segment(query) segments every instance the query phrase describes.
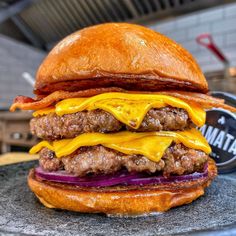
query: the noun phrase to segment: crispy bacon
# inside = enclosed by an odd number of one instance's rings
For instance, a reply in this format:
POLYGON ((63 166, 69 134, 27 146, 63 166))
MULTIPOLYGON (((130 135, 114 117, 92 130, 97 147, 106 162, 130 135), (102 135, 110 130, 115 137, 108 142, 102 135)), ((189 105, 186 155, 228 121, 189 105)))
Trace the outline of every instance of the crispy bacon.
POLYGON ((10 111, 15 111, 16 109, 27 110, 37 110, 42 109, 51 105, 61 100, 70 98, 83 97, 88 97, 103 93, 112 92, 126 92, 123 89, 115 87, 111 87, 109 88, 105 88, 91 89, 74 92, 64 91, 58 91, 54 92, 47 96, 40 99, 34 99, 24 96, 17 96, 14 101, 14 102, 10 108, 10 111))
POLYGON ((161 92, 157 92, 159 93, 169 95, 186 101, 190 103, 197 103, 202 107, 206 109, 215 108, 221 108, 234 112, 236 112, 236 108, 231 106, 224 103, 224 99, 222 99, 216 98, 206 94, 190 92, 178 91, 165 91, 161 92))
POLYGON ((45 97, 40 99, 34 99, 27 97, 21 96, 17 96, 14 102, 10 108, 10 111, 15 111, 17 108, 23 110, 38 110, 49 106, 54 104, 59 101, 64 99, 80 97, 88 97, 103 93, 110 92, 116 92, 137 93, 146 93, 159 94, 163 94, 179 98, 186 101, 190 103, 197 103, 204 108, 207 109, 215 107, 217 108, 221 108, 232 111, 232 112, 236 112, 236 108, 225 104, 223 99, 215 98, 206 94, 190 92, 178 91, 164 91, 156 92, 134 91, 130 91, 115 87, 111 87, 109 88, 105 88, 91 89, 80 91, 75 92, 61 91, 56 91, 45 97))
POLYGON ((14 103, 32 103, 36 101, 37 100, 32 99, 32 98, 21 95, 19 95, 14 99, 14 103))

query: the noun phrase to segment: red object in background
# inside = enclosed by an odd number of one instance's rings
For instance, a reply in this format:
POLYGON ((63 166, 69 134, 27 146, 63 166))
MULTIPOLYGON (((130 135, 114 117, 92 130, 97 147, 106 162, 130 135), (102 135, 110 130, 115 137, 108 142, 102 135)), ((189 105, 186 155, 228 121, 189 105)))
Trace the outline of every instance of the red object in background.
POLYGON ((222 52, 221 51, 216 45, 213 40, 212 35, 205 33, 207 34, 202 34, 198 36, 197 37, 196 39, 197 43, 205 47, 215 54, 226 66, 227 64, 228 66, 229 62, 222 52))

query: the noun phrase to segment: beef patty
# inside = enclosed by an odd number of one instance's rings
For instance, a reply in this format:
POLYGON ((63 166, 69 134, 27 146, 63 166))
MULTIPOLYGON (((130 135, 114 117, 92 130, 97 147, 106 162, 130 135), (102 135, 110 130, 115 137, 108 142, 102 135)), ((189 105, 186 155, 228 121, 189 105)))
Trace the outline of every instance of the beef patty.
MULTIPOLYGON (((133 131, 134 129, 126 126, 119 121, 111 114, 105 111, 101 110, 93 110, 91 111, 85 111, 59 116, 53 113, 44 116, 33 118, 30 123, 30 127, 32 134, 36 135, 40 138, 47 140, 53 140, 67 138, 73 138, 77 136, 82 133, 95 132, 107 133, 108 132, 115 132, 126 129, 133 131)), ((158 109, 150 109, 144 118, 142 123, 139 128, 135 130, 139 132, 158 131, 164 130, 165 131, 171 131, 182 130, 190 128, 194 126, 189 117, 187 112, 183 109, 171 107, 166 107, 158 109)))
POLYGON ((105 147, 100 145, 88 147, 82 147, 72 154, 60 159, 55 157, 55 154, 47 148, 43 148, 40 152, 40 156, 39 163, 42 168, 47 171, 56 171, 60 169, 64 169, 69 173, 79 176, 84 176, 90 174, 106 174, 113 173, 125 167, 130 172, 134 171, 137 172, 145 172, 149 173, 162 172, 164 176, 189 174, 198 171, 202 171, 205 163, 207 163, 208 155, 201 151, 187 148, 181 144, 172 144, 165 152, 163 158, 158 162, 154 162, 141 155, 127 155, 105 147))

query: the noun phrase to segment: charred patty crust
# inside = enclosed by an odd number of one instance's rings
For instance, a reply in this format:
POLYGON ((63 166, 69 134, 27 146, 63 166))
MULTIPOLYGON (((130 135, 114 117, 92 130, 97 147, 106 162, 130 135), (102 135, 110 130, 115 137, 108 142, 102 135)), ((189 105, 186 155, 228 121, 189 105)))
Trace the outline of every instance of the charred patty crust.
POLYGON ((54 152, 44 147, 40 152, 40 156, 39 163, 42 168, 47 171, 56 171, 62 169, 66 170, 66 172, 74 174, 78 176, 84 176, 90 174, 111 174, 125 167, 130 172, 145 172, 149 173, 162 172, 163 176, 190 174, 198 171, 202 171, 204 166, 209 156, 202 151, 188 148, 181 144, 172 144, 165 152, 162 158, 159 162, 154 162, 141 155, 129 155, 104 147, 100 145, 88 147, 82 147, 68 156, 60 158, 56 158, 54 152))
POLYGON ((139 132, 160 131, 172 131, 183 130, 188 129, 194 126, 189 117, 187 112, 183 109, 171 107, 166 107, 158 109, 150 109, 144 118, 139 128, 135 130, 123 124, 119 121, 111 114, 105 111, 101 110, 83 111, 72 114, 68 114, 61 116, 59 116, 53 113, 44 116, 33 118, 30 123, 30 127, 32 134, 36 135, 36 136, 45 140, 55 140, 67 138, 73 138, 83 133, 96 132, 106 133, 111 132, 117 132, 121 130, 127 130, 139 132))

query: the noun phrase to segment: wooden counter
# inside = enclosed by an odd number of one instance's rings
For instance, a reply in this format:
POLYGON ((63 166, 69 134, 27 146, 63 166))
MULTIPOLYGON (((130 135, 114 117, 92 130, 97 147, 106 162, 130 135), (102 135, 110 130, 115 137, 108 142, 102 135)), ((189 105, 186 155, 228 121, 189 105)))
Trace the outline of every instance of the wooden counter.
POLYGON ((31 147, 36 144, 38 140, 36 136, 34 136, 30 133, 29 122, 33 115, 29 112, 16 112, 12 113, 7 111, 0 111, 0 153, 6 153, 10 151, 11 150, 11 146, 26 147, 30 148, 31 147))
POLYGON ((2 155, 0 155, 0 166, 12 164, 23 162, 31 161, 32 160, 36 160, 38 159, 38 155, 31 155, 27 153, 22 152, 12 152, 10 153, 6 153, 2 155))

